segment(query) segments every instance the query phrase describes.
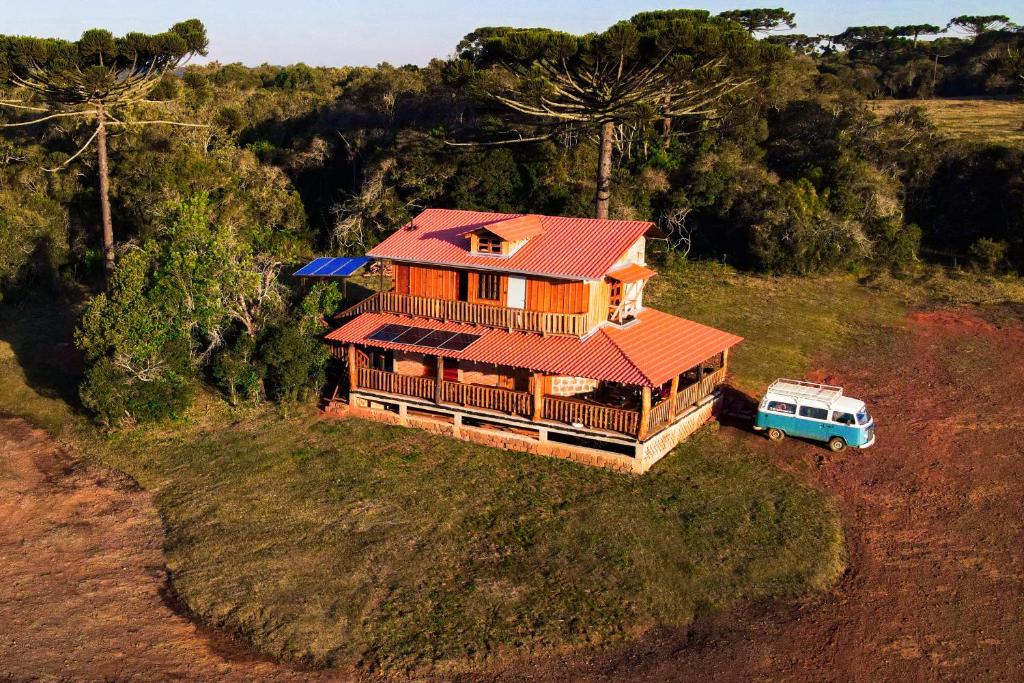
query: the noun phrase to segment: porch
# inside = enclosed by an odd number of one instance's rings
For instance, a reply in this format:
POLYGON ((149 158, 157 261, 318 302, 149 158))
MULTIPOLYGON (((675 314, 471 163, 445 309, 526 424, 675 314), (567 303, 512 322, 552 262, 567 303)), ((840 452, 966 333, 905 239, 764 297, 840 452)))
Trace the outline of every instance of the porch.
MULTIPOLYGON (((623 437, 642 442, 664 430, 712 394, 724 382, 727 368, 727 351, 675 377, 659 388, 622 385, 593 381, 594 389, 575 396, 558 395, 551 392, 554 379, 585 379, 581 378, 554 378, 535 372, 530 374, 528 384, 520 381, 521 389, 459 381, 446 371, 444 358, 432 356, 432 375, 405 374, 374 366, 371 356, 350 343, 345 352, 350 392, 368 393, 416 399, 444 408, 467 408, 482 415, 507 416, 524 419, 538 425, 565 426, 600 435, 623 437)), ((513 377, 508 375, 509 385, 514 385, 513 377)))

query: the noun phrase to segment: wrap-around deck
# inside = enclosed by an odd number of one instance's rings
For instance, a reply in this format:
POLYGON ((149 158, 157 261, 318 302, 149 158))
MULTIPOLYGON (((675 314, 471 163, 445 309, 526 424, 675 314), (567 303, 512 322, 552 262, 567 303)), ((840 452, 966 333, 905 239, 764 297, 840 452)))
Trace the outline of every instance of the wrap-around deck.
POLYGON ((359 367, 350 379, 352 392, 363 390, 430 401, 440 406, 457 406, 530 419, 535 422, 557 423, 599 431, 635 437, 640 440, 650 437, 671 424, 689 409, 711 394, 724 382, 726 370, 724 366, 711 371, 698 381, 669 393, 648 408, 630 409, 611 406, 584 399, 547 395, 538 391, 526 392, 485 385, 470 384, 426 377, 406 375, 365 367, 359 367))

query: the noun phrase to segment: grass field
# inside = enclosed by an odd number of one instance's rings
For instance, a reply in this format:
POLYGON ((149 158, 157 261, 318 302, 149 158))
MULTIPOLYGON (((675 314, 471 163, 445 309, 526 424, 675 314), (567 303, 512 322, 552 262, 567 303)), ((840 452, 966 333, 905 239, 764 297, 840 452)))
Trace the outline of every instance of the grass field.
MULTIPOLYGON (((830 500, 795 477, 777 470, 751 440, 721 435, 713 425, 687 441, 643 478, 618 475, 565 462, 484 448, 411 430, 360 421, 321 422, 310 407, 231 409, 215 397, 205 395, 186 420, 103 436, 69 406, 73 382, 65 355, 52 350, 68 334, 66 319, 52 310, 0 310, 0 409, 44 425, 70 448, 128 473, 153 494, 167 532, 165 551, 175 589, 188 608, 206 622, 236 631, 266 654, 324 665, 354 663, 367 668, 455 667, 495 653, 629 638, 656 624, 684 625, 700 614, 767 598, 804 596, 828 587, 843 569, 845 552, 840 523, 830 500)), ((801 375, 830 353, 869 341, 880 325, 893 324, 915 297, 1017 297, 1017 280, 965 285, 941 276, 912 284, 880 280, 866 285, 847 275, 809 279, 751 277, 711 263, 670 268, 652 282, 651 303, 678 314, 727 328, 748 338, 733 356, 734 382, 752 392, 779 375, 801 375)))
POLYGON ((922 100, 869 100, 867 104, 876 113, 884 116, 902 107, 919 106, 925 109, 929 117, 941 130, 955 137, 981 142, 1009 144, 1024 144, 1024 101, 1004 99, 977 98, 946 99, 945 98, 922 100))

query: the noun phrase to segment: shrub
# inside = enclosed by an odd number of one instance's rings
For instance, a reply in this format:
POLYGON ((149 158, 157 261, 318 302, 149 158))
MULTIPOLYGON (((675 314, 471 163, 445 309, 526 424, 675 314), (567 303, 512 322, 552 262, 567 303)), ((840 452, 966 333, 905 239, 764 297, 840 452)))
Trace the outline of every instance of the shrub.
POLYGON ((970 247, 969 254, 975 266, 982 271, 990 273, 996 272, 1005 264, 1008 250, 1007 242, 994 240, 987 238, 979 238, 970 247))
POLYGON ((83 405, 93 413, 98 421, 109 427, 127 421, 151 421, 179 415, 187 409, 191 403, 193 391, 192 385, 186 378, 175 372, 166 372, 149 381, 142 381, 116 366, 111 359, 103 359, 90 368, 80 388, 80 395, 83 405))
POLYGON ((270 331, 261 349, 262 360, 266 368, 266 384, 268 397, 278 401, 304 398, 307 392, 319 390, 326 381, 326 364, 329 357, 328 349, 320 340, 304 331, 300 326, 289 320, 280 326, 270 331))

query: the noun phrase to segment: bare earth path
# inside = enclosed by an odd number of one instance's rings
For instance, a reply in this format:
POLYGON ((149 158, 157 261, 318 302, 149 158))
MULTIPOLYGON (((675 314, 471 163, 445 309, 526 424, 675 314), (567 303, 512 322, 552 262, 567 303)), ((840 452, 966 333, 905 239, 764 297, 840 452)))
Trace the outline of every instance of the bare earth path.
MULTIPOLYGON (((614 651, 521 661, 464 677, 468 680, 571 680, 1024 681, 1024 334, 1018 313, 1013 324, 998 327, 972 314, 939 313, 912 314, 906 331, 841 363, 842 376, 823 370, 819 378, 844 383, 851 394, 867 399, 878 418, 879 444, 872 450, 834 455, 815 445, 787 439, 781 447, 757 441, 775 460, 836 495, 846 521, 851 550, 850 572, 835 590, 811 604, 780 609, 777 605, 718 616, 685 632, 666 632, 614 651)), ((148 495, 114 474, 74 464, 38 431, 18 420, 0 418, 0 678, 87 679, 307 680, 313 675, 255 659, 226 637, 198 629, 165 602, 160 523, 148 495)), ((734 427, 724 427, 723 437, 749 441, 757 438, 734 427)))
POLYGON ((52 443, 44 433, 19 419, 0 416, 0 680, 270 680, 307 680, 309 675, 254 658, 225 636, 193 625, 187 618, 176 613, 167 602, 162 551, 163 530, 149 495, 123 476, 75 462, 52 443))

